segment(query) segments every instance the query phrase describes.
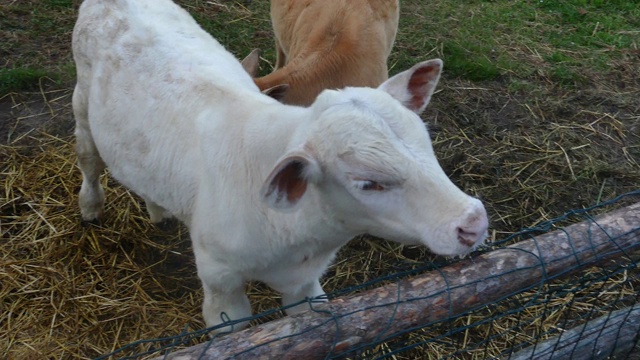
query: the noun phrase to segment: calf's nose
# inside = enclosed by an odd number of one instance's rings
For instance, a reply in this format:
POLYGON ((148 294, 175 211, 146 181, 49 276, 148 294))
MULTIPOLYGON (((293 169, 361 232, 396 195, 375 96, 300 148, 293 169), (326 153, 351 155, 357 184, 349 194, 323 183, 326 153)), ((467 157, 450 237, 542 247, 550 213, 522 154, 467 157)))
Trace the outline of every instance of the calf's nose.
POLYGON ((465 246, 469 247, 473 247, 483 242, 487 235, 488 223, 488 218, 484 206, 479 202, 475 203, 472 209, 456 229, 459 242, 465 246))

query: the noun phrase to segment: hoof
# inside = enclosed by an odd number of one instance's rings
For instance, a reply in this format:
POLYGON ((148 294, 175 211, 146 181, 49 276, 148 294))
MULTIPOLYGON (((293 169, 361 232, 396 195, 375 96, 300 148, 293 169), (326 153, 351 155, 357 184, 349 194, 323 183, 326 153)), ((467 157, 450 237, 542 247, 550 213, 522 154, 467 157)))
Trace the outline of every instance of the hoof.
POLYGON ((82 218, 81 218, 80 222, 82 226, 83 227, 96 226, 100 226, 102 225, 102 221, 98 218, 94 218, 89 220, 82 218))

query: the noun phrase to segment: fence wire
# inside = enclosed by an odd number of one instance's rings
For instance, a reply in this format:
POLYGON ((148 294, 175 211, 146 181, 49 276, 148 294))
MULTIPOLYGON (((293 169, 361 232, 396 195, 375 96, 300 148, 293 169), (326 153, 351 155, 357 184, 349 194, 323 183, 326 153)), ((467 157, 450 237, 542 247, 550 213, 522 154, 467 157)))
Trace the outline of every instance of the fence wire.
MULTIPOLYGON (((621 254, 612 261, 600 261, 599 255, 591 262, 580 261, 579 250, 570 255, 578 260, 576 265, 549 276, 541 265, 542 276, 532 284, 489 303, 474 306, 449 317, 392 332, 386 331, 394 320, 399 303, 423 300, 423 298, 401 299, 398 289, 397 301, 387 303, 389 322, 373 339, 339 351, 335 346, 341 330, 339 319, 352 314, 327 312, 325 321, 318 326, 335 326, 336 339, 330 351, 320 357, 327 359, 341 358, 358 359, 412 359, 416 358, 443 359, 550 359, 580 358, 604 359, 611 355, 619 359, 629 357, 639 337, 640 307, 636 306, 639 297, 640 275, 637 252, 629 248, 619 247, 615 250, 621 254), (603 354, 603 344, 614 341, 614 345, 606 347, 608 352, 603 354)), ((202 353, 223 339, 226 334, 210 336, 210 329, 194 330, 187 325, 182 333, 163 338, 137 341, 98 358, 142 359, 152 356, 167 356, 177 349, 204 342, 202 353)), ((587 209, 573 210, 560 217, 520 231, 483 249, 485 253, 528 239, 536 240, 540 235, 569 224, 590 220, 597 229, 601 226, 590 215, 596 210, 602 210, 640 199, 640 189, 587 209)), ((401 280, 414 275, 432 271, 440 272, 446 280, 443 270, 461 260, 448 259, 425 263, 411 268, 398 264, 399 270, 389 275, 357 286, 327 294, 332 299, 401 280)), ((287 308, 278 308, 236 322, 268 318, 287 308)), ((267 343, 232 354, 229 358, 245 356, 267 343)), ((452 295, 457 286, 447 283, 446 294, 430 294, 434 296, 452 295)), ((483 280, 508 276, 508 272, 490 274, 483 280)), ((281 341, 303 335, 299 332, 273 341, 281 341)), ((316 309, 317 302, 308 298, 310 309, 316 309)), ((610 235, 608 240, 617 245, 616 239, 627 234, 616 237, 610 235)), ((631 233, 640 234, 640 228, 634 228, 631 233)), ((476 286, 476 282, 460 286, 476 286)), ((363 306, 359 311, 371 310, 363 306)), ((237 323, 231 321, 221 326, 237 323)))

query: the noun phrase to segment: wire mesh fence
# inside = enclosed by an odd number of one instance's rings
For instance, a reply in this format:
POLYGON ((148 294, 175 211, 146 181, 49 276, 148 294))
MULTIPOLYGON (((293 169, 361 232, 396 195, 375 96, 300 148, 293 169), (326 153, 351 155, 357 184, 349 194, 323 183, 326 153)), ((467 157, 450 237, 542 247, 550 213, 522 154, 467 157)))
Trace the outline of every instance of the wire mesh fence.
MULTIPOLYGON (((187 326, 183 333, 171 337, 138 341, 99 358, 119 358, 136 359, 153 357, 190 359, 205 358, 291 358, 412 359, 417 357, 439 359, 532 359, 581 358, 603 359, 608 357, 623 358, 629 357, 640 333, 637 302, 639 278, 637 264, 640 233, 640 203, 620 208, 624 204, 640 200, 640 191, 635 191, 590 208, 571 211, 563 216, 520 231, 483 249, 481 254, 465 259, 454 259, 424 263, 357 286, 328 294, 331 303, 308 299, 310 311, 252 327, 239 333, 210 335, 209 329, 193 331, 187 326), (614 207, 619 209, 596 218, 590 214, 614 207)), ((284 309, 274 309, 255 316, 249 320, 260 320, 284 309)))

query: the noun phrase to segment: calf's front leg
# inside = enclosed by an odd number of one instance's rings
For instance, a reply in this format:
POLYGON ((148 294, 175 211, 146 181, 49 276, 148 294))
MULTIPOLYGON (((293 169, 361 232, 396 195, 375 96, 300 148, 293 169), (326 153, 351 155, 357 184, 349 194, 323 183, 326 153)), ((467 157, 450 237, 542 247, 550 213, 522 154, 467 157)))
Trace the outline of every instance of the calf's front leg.
MULTIPOLYGON (((245 281, 239 276, 233 273, 233 270, 217 263, 206 254, 199 251, 194 247, 198 272, 198 275, 202 282, 204 298, 202 311, 204 320, 207 327, 213 327, 221 324, 229 320, 233 321, 252 316, 250 301, 245 293, 245 281)), ((214 330, 211 333, 234 332, 243 329, 248 325, 248 320, 214 330)))
MULTIPOLYGON (((282 301, 284 306, 296 303, 307 298, 314 298, 325 294, 320 284, 318 278, 296 289, 282 292, 282 301)), ((287 314, 290 315, 296 314, 311 308, 307 301, 287 309, 286 310, 287 314)), ((326 301, 326 299, 315 299, 312 301, 326 301)))

